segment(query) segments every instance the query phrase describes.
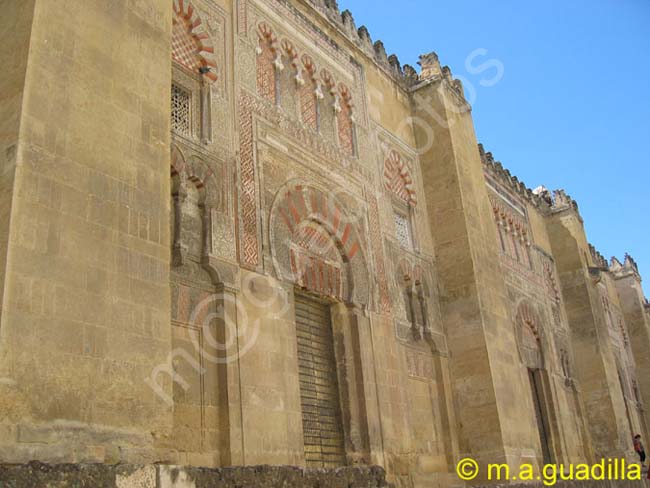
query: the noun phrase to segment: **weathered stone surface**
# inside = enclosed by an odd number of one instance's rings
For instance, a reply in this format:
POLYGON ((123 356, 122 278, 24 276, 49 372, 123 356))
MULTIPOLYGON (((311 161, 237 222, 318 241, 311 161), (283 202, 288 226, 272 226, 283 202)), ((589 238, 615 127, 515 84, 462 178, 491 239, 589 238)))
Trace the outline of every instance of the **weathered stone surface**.
POLYGON ((184 486, 380 486, 384 472, 371 467, 307 472, 302 468, 381 465, 397 488, 456 487, 455 462, 469 455, 481 463, 589 462, 604 457, 633 457, 632 433, 650 443, 650 315, 633 257, 607 262, 587 240, 577 203, 563 191, 530 190, 478 144, 470 110, 460 83, 434 52, 420 57, 421 72, 401 62, 331 0, 125 0, 99 1, 24 0, 4 2, 0 24, 0 458, 3 476, 13 476, 26 486, 49 485, 184 486))
POLYGON ((246 487, 269 488, 387 488, 384 469, 377 467, 322 469, 306 469, 282 466, 252 466, 248 467, 215 469, 187 468, 159 465, 153 466, 84 464, 66 465, 49 465, 35 462, 24 465, 0 465, 0 486, 11 488, 206 488, 237 488, 246 487))

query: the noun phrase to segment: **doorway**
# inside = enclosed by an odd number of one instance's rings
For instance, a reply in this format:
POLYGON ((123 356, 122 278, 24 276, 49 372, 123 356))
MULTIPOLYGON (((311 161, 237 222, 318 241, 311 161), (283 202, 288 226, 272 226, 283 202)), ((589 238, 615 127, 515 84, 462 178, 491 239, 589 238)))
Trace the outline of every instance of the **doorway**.
POLYGON ((305 455, 307 467, 337 467, 345 465, 345 451, 336 361, 330 311, 327 303, 303 294, 295 293, 296 329, 297 333, 299 374, 305 455))
POLYGON ((550 434, 549 423, 544 406, 544 398, 541 371, 538 369, 532 369, 528 368, 528 374, 534 408, 542 451, 543 461, 544 464, 552 464, 552 459, 550 445, 550 434))

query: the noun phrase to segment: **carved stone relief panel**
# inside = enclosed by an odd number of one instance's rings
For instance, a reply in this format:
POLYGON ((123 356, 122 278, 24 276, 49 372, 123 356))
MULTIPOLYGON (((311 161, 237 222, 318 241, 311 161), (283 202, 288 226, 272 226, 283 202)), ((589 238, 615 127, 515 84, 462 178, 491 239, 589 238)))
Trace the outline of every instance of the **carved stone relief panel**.
POLYGON ((403 248, 386 239, 387 260, 390 264, 390 269, 392 277, 390 291, 396 334, 399 339, 406 342, 427 344, 437 352, 441 353, 446 352, 436 280, 433 262, 413 253, 405 252, 403 248))
POLYGON ((370 287, 365 246, 360 238, 359 228, 350 218, 347 209, 337 198, 329 196, 326 190, 312 182, 292 179, 277 191, 269 218, 269 238, 275 274, 282 280, 294 283, 310 291, 357 305, 367 306, 370 298, 370 287))
POLYGON ((343 189, 344 179, 338 185, 337 178, 328 173, 327 168, 296 154, 286 145, 287 141, 270 126, 265 125, 259 129, 258 155, 261 185, 264 189, 260 210, 263 217, 263 251, 265 268, 281 280, 292 282, 317 293, 350 302, 368 305, 370 297, 370 288, 368 264, 367 211, 361 195, 354 195, 354 185, 348 185, 347 189, 343 189))
POLYGON ((263 265, 263 252, 261 247, 262 223, 259 206, 260 178, 259 163, 255 148, 257 142, 256 121, 263 120, 278 129, 284 137, 311 151, 329 164, 332 171, 339 173, 350 173, 357 178, 368 180, 370 174, 367 162, 371 156, 355 151, 350 145, 363 144, 367 123, 363 93, 363 74, 359 65, 343 52, 333 48, 331 40, 325 42, 323 33, 288 3, 280 2, 270 4, 266 2, 247 1, 239 3, 237 11, 239 35, 236 45, 236 54, 240 67, 237 72, 240 164, 239 172, 240 200, 240 231, 239 254, 242 265, 252 269, 263 265), (312 120, 303 113, 303 107, 309 107, 310 101, 317 101, 317 121, 312 120), (343 116, 354 117, 354 130, 347 124, 339 124, 343 116), (312 85, 314 97, 305 97, 301 90, 312 85))
POLYGON ((272 144, 278 146, 289 154, 317 162, 317 166, 326 170, 325 181, 335 175, 343 180, 361 185, 362 174, 354 169, 359 167, 342 168, 341 161, 345 161, 345 157, 341 150, 321 137, 304 128, 303 124, 279 111, 267 102, 254 95, 242 92, 239 100, 240 136, 240 233, 240 257, 243 264, 248 267, 256 267, 260 265, 260 236, 261 229, 258 197, 260 184, 259 159, 256 149, 260 135, 268 132, 268 127, 273 127, 272 144), (264 126, 264 131, 257 131, 258 124, 264 126))

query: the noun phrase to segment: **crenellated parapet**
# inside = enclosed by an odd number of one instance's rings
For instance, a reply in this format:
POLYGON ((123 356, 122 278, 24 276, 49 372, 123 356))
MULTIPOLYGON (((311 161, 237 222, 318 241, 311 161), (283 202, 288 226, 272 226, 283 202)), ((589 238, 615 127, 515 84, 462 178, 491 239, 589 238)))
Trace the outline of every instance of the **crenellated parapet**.
POLYGON ((546 202, 550 198, 551 202, 551 212, 561 212, 566 210, 570 210, 576 213, 577 216, 582 220, 579 212, 579 208, 577 202, 569 195, 563 189, 559 189, 552 192, 552 198, 550 196, 550 192, 546 191, 549 195, 544 195, 546 202))
POLYGON ((454 79, 453 75, 449 66, 441 66, 438 56, 435 52, 430 52, 430 53, 419 56, 418 65, 422 68, 417 80, 410 79, 411 86, 416 86, 420 83, 435 80, 441 79, 445 80, 452 89, 459 95, 464 98, 464 92, 462 82, 458 79, 454 79))
POLYGON ((636 262, 630 255, 626 253, 622 263, 618 258, 612 256, 609 267, 609 270, 615 278, 622 278, 632 276, 636 278, 641 282, 641 276, 639 272, 638 266, 636 262))
MULTIPOLYGON (((524 201, 536 208, 543 215, 550 215, 569 210, 574 212, 582 220, 579 213, 578 204, 563 190, 549 191, 544 185, 531 190, 499 162, 495 160, 491 152, 486 152, 481 143, 478 147, 484 170, 487 176, 498 184, 517 195, 524 201)), ((593 245, 589 244, 589 250, 594 265, 589 270, 595 280, 600 281, 601 273, 608 272, 616 279, 634 275, 640 282, 641 278, 637 263, 628 253, 622 262, 613 256, 609 262, 593 245)), ((422 72, 426 74, 431 70, 435 73, 436 67, 435 63, 430 63, 422 72)), ((650 311, 650 304, 646 304, 646 311, 650 311)))
POLYGON ((379 40, 373 41, 367 27, 363 25, 357 28, 354 18, 350 10, 339 11, 338 3, 334 0, 310 0, 313 7, 322 14, 353 43, 370 58, 387 74, 405 89, 409 89, 423 82, 444 79, 457 94, 464 98, 464 93, 461 81, 453 78, 451 70, 448 66, 441 66, 436 53, 432 52, 420 56, 418 64, 421 68, 419 75, 415 68, 409 65, 402 65, 395 54, 388 54, 383 42, 379 40))
POLYGON ((506 188, 518 195, 525 201, 546 215, 571 209, 580 217, 579 212, 578 204, 562 189, 551 192, 545 186, 540 186, 534 189, 530 189, 525 183, 521 181, 507 169, 503 165, 500 161, 496 161, 491 152, 486 152, 482 144, 478 144, 478 148, 485 172, 506 188))
POLYGON ((478 146, 484 169, 488 174, 503 186, 519 196, 524 200, 544 213, 548 212, 552 209, 553 201, 549 192, 544 187, 540 187, 534 191, 529 188, 515 176, 511 174, 509 170, 505 168, 501 162, 495 160, 491 152, 486 152, 482 144, 478 146), (538 192, 541 188, 544 190, 538 192))
POLYGON ((596 266, 604 270, 608 270, 609 266, 607 261, 605 257, 591 244, 589 244, 589 248, 592 259, 596 266))
POLYGON ((563 211, 569 209, 575 211, 579 216, 579 210, 577 202, 568 195, 565 190, 560 189, 553 192, 553 199, 552 210, 556 212, 563 211))

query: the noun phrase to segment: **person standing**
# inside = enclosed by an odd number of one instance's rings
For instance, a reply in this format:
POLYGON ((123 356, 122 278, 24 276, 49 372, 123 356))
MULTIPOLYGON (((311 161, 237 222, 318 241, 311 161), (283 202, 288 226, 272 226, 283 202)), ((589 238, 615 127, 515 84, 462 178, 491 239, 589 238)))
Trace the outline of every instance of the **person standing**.
POLYGON ((646 457, 640 434, 636 434, 634 437, 634 450, 636 451, 640 458, 641 463, 645 462, 646 457))

